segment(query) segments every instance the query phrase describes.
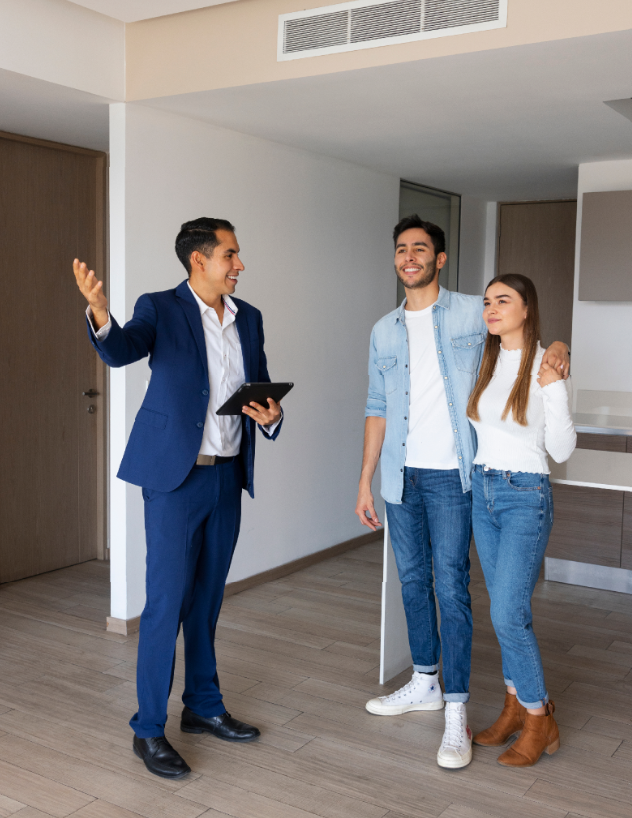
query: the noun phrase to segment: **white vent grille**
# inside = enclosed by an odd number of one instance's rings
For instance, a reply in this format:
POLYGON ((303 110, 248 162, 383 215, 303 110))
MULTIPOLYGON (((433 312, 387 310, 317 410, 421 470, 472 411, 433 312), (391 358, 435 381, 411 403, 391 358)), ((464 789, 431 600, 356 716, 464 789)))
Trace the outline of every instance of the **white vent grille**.
POLYGON ((389 2, 383 2, 378 5, 365 6, 349 10, 350 18, 350 43, 356 43, 385 38, 419 33, 421 29, 421 21, 420 14, 421 0, 397 0, 389 2))
POLYGON ((496 28, 506 27, 507 0, 385 0, 355 0, 350 2, 279 16, 278 60, 285 60, 346 51, 496 28))
POLYGON ((317 49, 334 45, 346 44, 348 42, 349 14, 347 10, 332 13, 319 15, 287 21, 285 28, 285 36, 284 49, 285 53, 317 49))
POLYGON ((424 31, 435 31, 447 28, 499 21, 499 0, 446 0, 425 0, 424 7, 424 31))

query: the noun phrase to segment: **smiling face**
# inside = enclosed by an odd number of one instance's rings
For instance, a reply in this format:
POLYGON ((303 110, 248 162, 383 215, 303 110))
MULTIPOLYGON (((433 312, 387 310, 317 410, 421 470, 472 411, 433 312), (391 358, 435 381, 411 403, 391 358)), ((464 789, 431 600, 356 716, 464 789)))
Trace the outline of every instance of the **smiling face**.
POLYGON ((240 248, 234 233, 230 231, 218 230, 216 236, 219 243, 214 249, 210 258, 199 251, 194 251, 191 255, 191 286, 198 292, 196 284, 202 285, 201 290, 212 293, 217 296, 234 294, 237 284, 238 276, 245 268, 239 257, 240 248))
POLYGON ((411 228, 401 233, 397 238, 395 250, 395 270, 399 279, 407 289, 425 288, 434 281, 440 270, 446 263, 447 257, 445 253, 439 253, 436 257, 431 237, 421 228, 411 228))
POLYGON ((489 286, 484 297, 484 308, 483 317, 490 333, 501 336, 504 348, 520 348, 513 345, 516 344, 522 345, 523 329, 527 315, 527 307, 521 296, 517 291, 503 283, 498 282, 489 286))

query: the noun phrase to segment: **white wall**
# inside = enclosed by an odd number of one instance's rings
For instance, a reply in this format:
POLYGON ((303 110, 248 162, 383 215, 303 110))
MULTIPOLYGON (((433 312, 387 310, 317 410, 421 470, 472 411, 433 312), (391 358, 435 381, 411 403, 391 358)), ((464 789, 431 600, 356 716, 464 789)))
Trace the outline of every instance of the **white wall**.
POLYGON ((116 100, 124 100, 125 78, 125 28, 123 23, 65 0, 0 0, 0 68, 21 74, 116 100))
MULTIPOLYGON (((286 421, 276 443, 258 439, 254 502, 244 493, 242 531, 229 581, 234 581, 364 534, 353 512, 360 466, 367 381, 368 340, 372 325, 395 305, 396 280, 392 270, 391 230, 398 217, 399 179, 361 167, 222 129, 198 121, 136 105, 112 105, 111 152, 111 302, 116 316, 128 319, 140 293, 175 287, 186 275, 172 248, 181 222, 203 215, 229 218, 236 226, 246 268, 236 294, 262 310, 271 378, 296 382, 295 390, 285 399, 286 421)), ((122 484, 113 475, 111 496, 112 616, 127 619, 140 614, 144 599, 144 541, 140 489, 122 484)), ((148 369, 144 361, 111 376, 112 470, 117 470, 124 443, 143 395, 148 369)))
POLYGON ((482 291, 485 255, 486 220, 487 213, 486 201, 467 196, 461 196, 458 290, 460 292, 475 295, 480 295, 482 291))
POLYGON ((632 325, 632 302, 587 302, 578 300, 581 225, 582 217, 582 196, 586 192, 632 189, 632 160, 622 160, 583 164, 579 166, 577 223, 572 344, 572 372, 575 391, 582 389, 632 392, 632 367, 630 363, 630 329, 632 325))
POLYGON ((459 281, 458 288, 460 292, 475 295, 483 295, 485 285, 495 276, 496 248, 496 221, 497 203, 466 196, 461 196, 461 215, 459 261, 459 281))

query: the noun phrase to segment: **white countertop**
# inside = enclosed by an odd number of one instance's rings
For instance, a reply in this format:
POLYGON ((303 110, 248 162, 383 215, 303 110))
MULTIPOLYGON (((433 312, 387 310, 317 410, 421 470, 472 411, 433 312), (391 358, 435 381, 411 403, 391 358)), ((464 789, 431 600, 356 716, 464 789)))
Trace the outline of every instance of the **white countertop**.
POLYGON ((632 492, 632 453, 607 452, 584 449, 576 449, 566 463, 558 464, 549 458, 551 472, 550 477, 551 483, 598 488, 632 492))
POLYGON ((589 390, 579 390, 576 395, 575 410, 573 417, 577 431, 582 432, 621 435, 632 435, 632 392, 624 392, 589 390))
POLYGON ((620 435, 628 435, 632 436, 632 417, 627 416, 576 412, 572 415, 577 432, 588 433, 620 435))

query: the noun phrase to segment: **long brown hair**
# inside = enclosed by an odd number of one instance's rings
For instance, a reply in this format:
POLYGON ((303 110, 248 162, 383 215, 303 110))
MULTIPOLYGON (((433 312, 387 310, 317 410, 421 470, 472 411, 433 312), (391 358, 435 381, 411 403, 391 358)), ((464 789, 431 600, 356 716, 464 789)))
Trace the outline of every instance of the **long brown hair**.
MULTIPOLYGON (((494 278, 488 285, 486 289, 497 283, 505 284, 520 295, 527 309, 527 313, 523 329, 524 342, 519 372, 501 417, 504 421, 511 410, 514 421, 523 426, 527 425, 526 413, 528 405, 532 368, 540 337, 540 325, 537 293, 533 283, 528 277, 517 274, 506 274, 494 278)), ((474 420, 480 420, 478 405, 480 397, 491 381, 497 364, 501 343, 500 336, 488 333, 479 374, 475 387, 469 398, 466 413, 468 417, 474 420)))

